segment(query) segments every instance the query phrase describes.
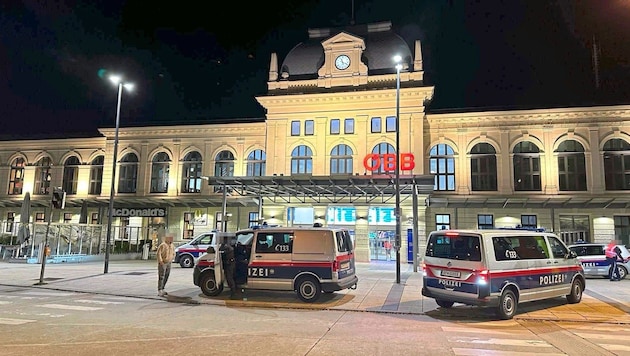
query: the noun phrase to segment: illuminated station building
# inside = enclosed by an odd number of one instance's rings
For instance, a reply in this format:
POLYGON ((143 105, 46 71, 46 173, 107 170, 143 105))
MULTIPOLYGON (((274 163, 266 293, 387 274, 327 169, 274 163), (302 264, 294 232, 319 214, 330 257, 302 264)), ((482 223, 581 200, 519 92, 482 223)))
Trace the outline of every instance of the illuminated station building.
MULTIPOLYGON (((234 231, 256 225, 311 226, 315 223, 350 229, 355 239, 357 261, 388 260, 387 245, 394 242, 396 226, 395 201, 396 113, 399 109, 401 261, 411 262, 411 242, 415 234, 421 252, 429 232, 437 229, 510 227, 541 228, 558 233, 565 242, 586 241, 607 242, 614 238, 630 245, 630 106, 579 107, 502 111, 432 113, 428 111, 435 88, 424 82, 421 40, 406 40, 394 32, 389 21, 343 28, 310 29, 304 42, 297 44, 283 59, 271 53, 266 95, 255 97, 266 112, 265 117, 213 124, 125 127, 120 128, 115 186, 114 240, 129 238, 126 231, 136 228, 143 239, 167 228, 181 241, 212 229, 234 231), (401 55, 403 66, 398 73, 392 57, 401 55)), ((44 223, 49 187, 60 186, 67 192, 67 206, 54 222, 77 222, 81 203, 88 202, 88 224, 106 224, 113 163, 114 128, 102 128, 101 136, 88 138, 0 141, 0 210, 5 234, 20 217, 20 206, 26 192, 32 195, 31 223, 44 223)))

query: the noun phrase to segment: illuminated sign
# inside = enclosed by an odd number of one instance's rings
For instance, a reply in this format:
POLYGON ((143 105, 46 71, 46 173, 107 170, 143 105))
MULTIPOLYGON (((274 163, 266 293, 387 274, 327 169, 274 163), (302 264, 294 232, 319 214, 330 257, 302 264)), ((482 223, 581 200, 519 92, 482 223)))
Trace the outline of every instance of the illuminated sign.
POLYGON ((327 224, 354 224, 356 221, 356 209, 353 207, 329 207, 327 211, 327 224))
POLYGON ((368 223, 372 224, 395 225, 396 221, 395 212, 395 208, 391 207, 370 207, 368 213, 368 223))
POLYGON ((165 217, 167 214, 167 210, 164 208, 113 208, 113 216, 116 217, 165 217))
MULTIPOLYGON (((363 165, 366 170, 372 172, 381 170, 387 172, 392 172, 396 171, 396 154, 379 154, 373 153, 365 156, 363 160, 363 165)), ((400 170, 405 171, 410 171, 415 168, 414 155, 411 153, 400 153, 400 170)))

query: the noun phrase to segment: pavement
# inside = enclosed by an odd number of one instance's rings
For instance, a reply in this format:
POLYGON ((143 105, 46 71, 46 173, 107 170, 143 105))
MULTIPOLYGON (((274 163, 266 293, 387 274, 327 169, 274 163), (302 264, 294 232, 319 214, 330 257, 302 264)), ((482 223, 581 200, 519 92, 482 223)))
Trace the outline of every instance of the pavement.
MULTIPOLYGON (((422 273, 413 271, 413 265, 403 264, 400 269, 400 283, 396 282, 396 264, 392 262, 355 263, 359 280, 356 290, 349 289, 330 294, 324 294, 316 303, 302 303, 293 292, 263 291, 246 290, 239 300, 230 300, 228 290, 216 297, 205 296, 192 282, 193 268, 184 269, 174 263, 167 285, 168 297, 164 298, 157 295, 157 269, 155 260, 139 260, 113 261, 109 260, 106 274, 104 261, 96 262, 46 264, 43 277, 41 279, 42 266, 38 264, 0 262, 0 285, 129 297, 180 303, 218 305, 228 307, 240 307, 309 309, 428 315, 438 319, 479 321, 496 319, 493 310, 457 304, 451 309, 439 308, 433 299, 421 296, 422 273)), ((516 319, 555 321, 630 324, 630 278, 615 283, 602 278, 589 278, 582 302, 577 304, 568 304, 565 298, 555 298, 550 300, 521 304, 516 319)))

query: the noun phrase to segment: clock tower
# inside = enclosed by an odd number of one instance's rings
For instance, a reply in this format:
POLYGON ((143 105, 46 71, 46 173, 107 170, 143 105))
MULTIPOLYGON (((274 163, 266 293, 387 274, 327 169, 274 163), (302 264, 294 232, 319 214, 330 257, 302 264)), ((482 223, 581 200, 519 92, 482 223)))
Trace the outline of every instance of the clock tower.
POLYGON ((324 63, 318 71, 318 87, 329 88, 337 86, 357 86, 367 84, 368 67, 362 61, 362 55, 365 48, 365 41, 361 38, 350 34, 346 32, 341 32, 321 42, 324 52, 324 63))

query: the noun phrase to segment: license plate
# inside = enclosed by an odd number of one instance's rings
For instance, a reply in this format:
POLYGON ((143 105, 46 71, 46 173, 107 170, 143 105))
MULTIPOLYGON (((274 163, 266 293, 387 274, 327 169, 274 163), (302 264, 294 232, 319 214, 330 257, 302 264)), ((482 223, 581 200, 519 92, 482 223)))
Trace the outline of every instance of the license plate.
POLYGON ((441 276, 450 277, 454 277, 458 278, 461 276, 461 272, 457 271, 443 270, 441 272, 441 276))
POLYGON ((348 269, 350 264, 349 262, 344 262, 340 264, 340 269, 348 269))

